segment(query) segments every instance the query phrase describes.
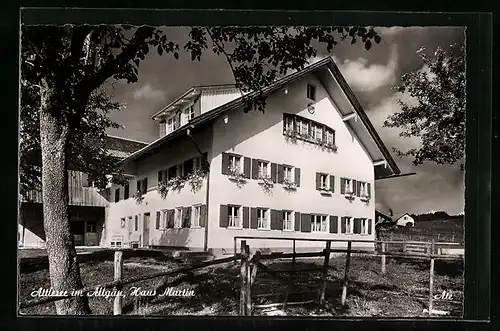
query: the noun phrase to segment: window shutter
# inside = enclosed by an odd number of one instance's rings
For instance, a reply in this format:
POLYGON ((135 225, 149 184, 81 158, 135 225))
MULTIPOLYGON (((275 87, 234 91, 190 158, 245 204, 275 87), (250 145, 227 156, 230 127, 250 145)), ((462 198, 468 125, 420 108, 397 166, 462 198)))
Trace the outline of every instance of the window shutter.
POLYGON ((220 224, 219 222, 220 227, 228 227, 228 206, 226 205, 220 205, 220 216, 219 214, 220 220, 220 224))
POLYGON ((137 180, 136 185, 136 191, 142 192, 141 187, 141 180, 137 180))
POLYGON ((255 229, 257 229, 258 225, 257 213, 257 209, 255 208, 250 208, 250 228, 255 229))
POLYGON ((206 206, 205 204, 200 206, 200 221, 199 223, 200 227, 204 227, 206 226, 207 214, 207 204, 206 206))
POLYGON ((356 190, 356 194, 359 198, 361 191, 361 186, 362 182, 358 181, 357 180, 356 190))
POLYGON ((301 217, 301 213, 299 212, 295 212, 294 219, 294 227, 295 231, 300 231, 301 217))
POLYGON ((246 178, 250 178, 251 163, 251 159, 247 157, 245 157, 243 158, 244 162, 244 177, 246 178))
POLYGON ((338 233, 338 217, 336 216, 330 215, 330 233, 338 233))
POLYGON ((126 184, 124 187, 124 198, 125 200, 129 198, 129 184, 126 184))
POLYGON ((143 192, 144 194, 147 193, 148 187, 148 180, 149 179, 145 178, 143 180, 143 192))
POLYGON ((271 178, 274 183, 278 182, 277 181, 277 164, 275 163, 271 163, 271 178))
POLYGON ((335 182, 335 177, 331 175, 330 176, 330 191, 333 192, 334 192, 335 182))
POLYGON ((243 228, 249 228, 249 207, 244 207, 242 208, 243 216, 243 228))
POLYGON ((301 171, 300 173, 300 168, 295 168, 294 171, 295 179, 295 183, 297 187, 300 187, 300 177, 301 171))
POLYGON ((172 209, 167 211, 167 228, 174 228, 175 220, 174 222, 175 214, 175 210, 172 209))
POLYGON ((272 210, 270 211, 271 221, 270 219, 271 223, 270 226, 272 230, 280 229, 279 228, 278 221, 278 211, 276 210, 272 210))
POLYGON ((357 181, 353 179, 352 181, 353 195, 356 196, 357 194, 357 181))
POLYGON ((321 175, 320 173, 316 173, 316 190, 319 190, 321 186, 321 175))
POLYGON ((159 170, 161 171, 158 171, 158 183, 161 183, 163 179, 163 170, 159 170))
POLYGON ((371 183, 367 183, 367 190, 368 198, 371 198, 371 183))
POLYGON ((335 144, 335 130, 332 130, 332 134, 333 138, 332 141, 333 139, 333 144, 335 144))
POLYGON ((322 126, 322 141, 323 143, 326 142, 326 127, 324 126, 322 126))
POLYGON ((354 225, 353 232, 354 234, 358 234, 362 231, 360 231, 361 227, 361 219, 359 218, 354 218, 354 225))
POLYGON ((183 216, 182 223, 182 227, 185 228, 189 228, 191 225, 191 208, 189 207, 184 207, 182 211, 182 218, 183 216))
POLYGON ((346 233, 346 217, 341 217, 341 233, 346 233))
POLYGON ((161 213, 162 212, 158 211, 156 213, 156 229, 160 229, 161 217, 161 213))
POLYGON ((283 226, 284 214, 286 212, 282 211, 278 211, 280 212, 277 211, 277 216, 278 221, 276 222, 278 222, 277 227, 278 230, 283 230, 283 226))
POLYGON ((311 215, 309 214, 301 214, 301 232, 311 232, 311 215))
POLYGON ((368 219, 368 234, 371 235, 372 233, 372 219, 368 219))
POLYGON ((224 175, 228 175, 229 173, 229 156, 228 154, 223 152, 222 155, 222 174, 224 175))
POLYGON ((345 194, 346 183, 346 179, 344 178, 340 178, 341 184, 341 194, 345 194))
POLYGON ((251 172, 252 174, 252 179, 258 179, 258 161, 257 159, 253 159, 251 160, 252 166, 251 172))
POLYGON ((283 183, 284 179, 284 166, 281 164, 280 163, 277 167, 277 182, 279 183, 283 183))
POLYGON ((202 154, 201 163, 201 169, 208 171, 210 166, 208 158, 208 154, 209 153, 205 152, 202 154))

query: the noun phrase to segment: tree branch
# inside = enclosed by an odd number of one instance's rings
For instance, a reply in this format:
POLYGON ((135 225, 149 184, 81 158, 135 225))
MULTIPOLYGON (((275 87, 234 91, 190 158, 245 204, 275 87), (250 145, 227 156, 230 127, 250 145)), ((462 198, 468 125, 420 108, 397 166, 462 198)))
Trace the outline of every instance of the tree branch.
POLYGON ((234 77, 236 86, 240 91, 243 95, 243 92, 238 81, 236 77, 235 71, 230 55, 226 52, 225 48, 216 41, 215 40, 209 29, 210 28, 206 28, 207 33, 212 41, 217 47, 221 53, 223 53, 226 58, 231 69, 233 76, 234 77))

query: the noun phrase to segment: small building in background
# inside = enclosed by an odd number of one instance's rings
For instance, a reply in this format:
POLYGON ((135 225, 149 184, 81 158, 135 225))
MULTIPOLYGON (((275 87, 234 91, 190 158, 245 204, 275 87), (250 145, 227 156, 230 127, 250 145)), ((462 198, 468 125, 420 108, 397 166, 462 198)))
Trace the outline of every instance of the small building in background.
POLYGON ((407 213, 403 214, 403 215, 396 219, 396 225, 399 226, 411 226, 411 227, 415 226, 415 219, 414 215, 411 215, 407 213))

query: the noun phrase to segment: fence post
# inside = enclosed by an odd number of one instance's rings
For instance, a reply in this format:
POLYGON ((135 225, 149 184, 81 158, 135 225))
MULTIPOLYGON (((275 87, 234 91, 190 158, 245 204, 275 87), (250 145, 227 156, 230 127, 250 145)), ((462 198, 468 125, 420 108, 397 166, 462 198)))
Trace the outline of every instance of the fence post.
POLYGON ((326 243, 325 254, 325 258, 323 268, 323 272, 322 277, 323 277, 322 281, 322 285, 320 297, 320 304, 323 304, 325 301, 325 297, 327 285, 328 271, 329 267, 330 255, 331 245, 331 241, 327 241, 326 243))
POLYGON ((342 292, 341 303, 343 305, 345 305, 346 301, 347 292, 348 282, 348 276, 350 264, 351 248, 351 241, 348 241, 348 245, 346 259, 345 272, 344 279, 344 283, 342 292))
MULTIPOLYGON (((236 258, 237 254, 237 239, 238 238, 234 237, 234 257, 236 258)), ((235 259, 235 261, 234 262, 236 266, 237 264, 239 262, 235 259)))
POLYGON ((241 250, 240 254, 241 258, 240 265, 240 278, 241 282, 240 289, 240 315, 243 316, 245 315, 246 307, 246 295, 247 267, 246 245, 246 241, 242 239, 241 244, 241 250))
POLYGON ((436 239, 432 238, 431 245, 431 255, 434 255, 435 253, 435 240, 436 239))
MULTIPOLYGON (((122 280, 123 270, 123 252, 117 249, 114 253, 114 280, 116 281, 120 281, 122 280)), ((122 313, 122 296, 120 294, 114 297, 113 314, 115 315, 121 315, 122 313)), ((123 288, 119 285, 118 290, 120 290, 123 288)))
POLYGON ((246 271, 247 280, 246 285, 246 299, 245 316, 250 316, 252 315, 251 311, 251 280, 252 276, 250 260, 249 258, 250 256, 250 252, 249 245, 245 245, 245 254, 247 258, 246 271))
POLYGON ((429 289, 429 315, 432 315, 433 305, 433 287, 434 269, 434 258, 431 257, 430 262, 430 270, 429 289))
POLYGON ((293 243, 293 248, 292 265, 292 271, 296 270, 295 269, 296 256, 295 258, 296 251, 296 242, 294 238, 293 243))
POLYGON ((381 270, 382 274, 385 274, 386 272, 386 254, 385 256, 386 248, 386 243, 384 242, 382 242, 382 249, 381 266, 381 270))
POLYGON ((406 243, 406 239, 403 239, 403 251, 405 254, 407 250, 406 243))

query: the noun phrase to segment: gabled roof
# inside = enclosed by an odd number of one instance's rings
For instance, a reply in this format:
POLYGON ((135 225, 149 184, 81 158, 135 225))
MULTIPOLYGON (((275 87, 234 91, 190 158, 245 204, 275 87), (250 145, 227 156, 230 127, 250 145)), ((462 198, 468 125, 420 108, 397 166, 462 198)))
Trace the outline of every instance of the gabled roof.
POLYGON ((147 146, 148 143, 130 139, 126 138, 118 137, 110 135, 107 135, 106 140, 106 147, 109 153, 114 156, 120 158, 125 158, 135 152, 147 146))
MULTIPOLYGON (((274 82, 262 89, 262 94, 266 96, 312 73, 318 72, 323 69, 328 70, 328 79, 333 78, 343 92, 347 102, 354 111, 348 115, 354 115, 358 116, 362 125, 366 130, 368 135, 375 144, 380 154, 383 158, 383 162, 387 165, 390 171, 386 171, 383 175, 376 176, 376 180, 382 178, 389 176, 399 175, 401 172, 394 160, 371 123, 362 107, 331 57, 326 58, 310 65, 301 70, 290 74, 274 82)), ((123 162, 128 162, 139 158, 154 150, 160 146, 176 138, 186 134, 188 128, 194 129, 194 128, 205 124, 219 117, 226 112, 244 106, 248 99, 253 99, 259 96, 259 91, 254 91, 235 99, 212 110, 194 118, 187 124, 167 135, 160 138, 126 158, 123 162)))

